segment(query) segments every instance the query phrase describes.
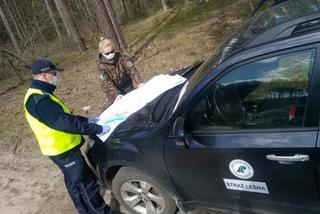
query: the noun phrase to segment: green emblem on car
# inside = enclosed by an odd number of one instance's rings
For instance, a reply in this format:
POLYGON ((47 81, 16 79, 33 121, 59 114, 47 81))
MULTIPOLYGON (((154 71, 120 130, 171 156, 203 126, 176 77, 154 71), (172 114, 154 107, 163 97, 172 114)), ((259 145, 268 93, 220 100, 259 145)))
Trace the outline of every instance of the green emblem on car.
POLYGON ((243 160, 239 159, 234 159, 236 160, 232 160, 229 164, 229 169, 232 174, 237 177, 243 179, 249 179, 253 177, 254 175, 254 170, 252 166, 247 162, 243 160))
POLYGON ((244 172, 246 169, 246 167, 244 166, 240 166, 237 171, 237 172, 241 173, 245 173, 244 172))

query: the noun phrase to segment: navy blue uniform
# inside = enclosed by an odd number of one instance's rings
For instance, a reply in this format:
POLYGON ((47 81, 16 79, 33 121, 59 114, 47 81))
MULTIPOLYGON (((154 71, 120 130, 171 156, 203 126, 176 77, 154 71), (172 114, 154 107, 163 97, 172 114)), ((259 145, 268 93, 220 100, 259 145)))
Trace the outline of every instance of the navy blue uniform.
MULTIPOLYGON (((87 164, 80 152, 80 148, 84 142, 84 138, 82 138, 82 143, 70 150, 59 155, 49 157, 61 170, 63 173, 66 187, 77 209, 80 214, 102 214, 111 213, 110 207, 106 205, 103 199, 100 195, 100 188, 92 171, 87 164)), ((27 111, 34 117, 51 128, 68 133, 90 135, 98 134, 102 132, 102 126, 92 123, 88 123, 88 119, 84 117, 72 115, 64 112, 60 105, 54 101, 47 95, 43 95, 35 94, 30 97, 26 105, 27 111)), ((31 87, 52 95, 56 87, 55 86, 45 82, 37 80, 33 80, 31 86, 31 87)))

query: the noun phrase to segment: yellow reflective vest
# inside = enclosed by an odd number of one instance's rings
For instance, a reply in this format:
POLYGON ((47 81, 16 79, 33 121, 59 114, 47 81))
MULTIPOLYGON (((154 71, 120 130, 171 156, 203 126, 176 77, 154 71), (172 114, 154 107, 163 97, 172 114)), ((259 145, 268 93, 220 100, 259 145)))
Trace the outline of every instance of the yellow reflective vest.
POLYGON ((42 154, 49 156, 59 155, 71 149, 80 144, 82 139, 81 135, 77 134, 73 134, 67 133, 53 129, 44 124, 34 117, 27 111, 26 104, 29 98, 33 94, 44 94, 48 95, 51 99, 62 107, 65 113, 70 113, 70 110, 56 97, 50 94, 45 93, 37 89, 29 88, 25 96, 24 101, 24 110, 26 118, 38 141, 42 154))

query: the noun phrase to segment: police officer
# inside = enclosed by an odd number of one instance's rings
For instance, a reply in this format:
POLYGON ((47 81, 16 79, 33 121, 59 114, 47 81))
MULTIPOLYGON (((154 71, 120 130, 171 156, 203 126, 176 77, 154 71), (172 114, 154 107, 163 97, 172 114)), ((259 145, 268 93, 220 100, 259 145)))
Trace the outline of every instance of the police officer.
POLYGON ((63 173, 66 187, 73 201, 75 206, 80 214, 88 214, 95 213, 108 214, 112 213, 110 207, 106 205, 103 199, 100 195, 100 188, 93 173, 87 164, 80 152, 80 148, 84 142, 82 135, 92 135, 106 133, 111 129, 108 125, 101 126, 96 124, 94 120, 85 117, 72 115, 69 109, 60 99, 53 95, 58 79, 58 73, 64 70, 58 68, 51 62, 47 60, 37 60, 31 66, 33 81, 25 96, 24 103, 24 110, 26 118, 38 141, 42 154, 47 156, 60 168, 63 173))

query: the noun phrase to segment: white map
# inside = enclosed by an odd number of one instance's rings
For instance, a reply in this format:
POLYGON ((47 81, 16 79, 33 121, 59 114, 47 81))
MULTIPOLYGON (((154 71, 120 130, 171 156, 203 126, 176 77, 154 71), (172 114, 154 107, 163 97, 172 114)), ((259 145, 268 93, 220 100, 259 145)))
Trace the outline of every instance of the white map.
POLYGON ((143 108, 147 104, 166 91, 172 88, 185 82, 186 80, 185 78, 178 75, 173 76, 166 74, 167 75, 162 74, 154 77, 146 83, 141 87, 137 89, 132 91, 124 96, 119 100, 115 102, 100 115, 99 118, 98 124, 102 125, 106 124, 110 125, 111 129, 107 134, 97 135, 103 142, 108 138, 118 125, 124 121, 132 114, 143 108))

